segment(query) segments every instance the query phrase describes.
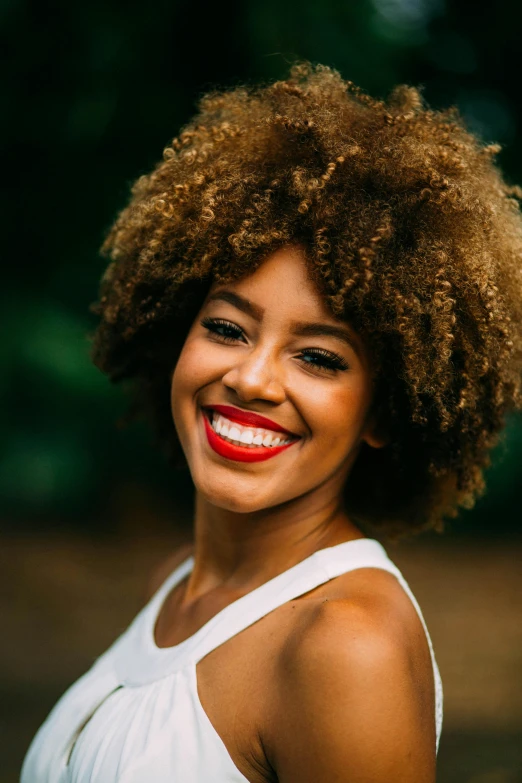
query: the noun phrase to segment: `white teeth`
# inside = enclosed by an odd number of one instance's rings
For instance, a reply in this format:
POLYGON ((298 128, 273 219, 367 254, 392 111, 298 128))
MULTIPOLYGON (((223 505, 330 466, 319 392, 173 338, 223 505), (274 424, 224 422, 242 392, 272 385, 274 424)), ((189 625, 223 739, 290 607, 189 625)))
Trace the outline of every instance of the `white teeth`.
POLYGON ((223 438, 244 446, 254 448, 258 446, 273 447, 292 442, 293 438, 289 437, 285 439, 279 433, 261 428, 254 428, 241 425, 236 422, 232 422, 216 412, 212 411, 212 418, 211 423, 213 430, 223 438))
POLYGON ((232 426, 229 430, 228 435, 229 439, 234 440, 240 441, 241 437, 241 433, 238 427, 234 426, 232 426))

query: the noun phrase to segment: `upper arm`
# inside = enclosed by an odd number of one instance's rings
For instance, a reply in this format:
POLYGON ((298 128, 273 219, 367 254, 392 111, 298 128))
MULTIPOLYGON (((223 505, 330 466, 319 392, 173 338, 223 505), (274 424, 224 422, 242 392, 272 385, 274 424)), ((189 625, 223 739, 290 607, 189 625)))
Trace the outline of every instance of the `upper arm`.
POLYGON ((316 783, 324 780, 341 783, 433 783, 435 779, 435 732, 433 703, 421 686, 426 674, 418 671, 418 660, 408 641, 392 626, 376 622, 376 617, 352 607, 332 607, 318 623, 286 653, 282 660, 277 715, 277 735, 272 737, 271 746, 274 766, 280 783, 316 783))

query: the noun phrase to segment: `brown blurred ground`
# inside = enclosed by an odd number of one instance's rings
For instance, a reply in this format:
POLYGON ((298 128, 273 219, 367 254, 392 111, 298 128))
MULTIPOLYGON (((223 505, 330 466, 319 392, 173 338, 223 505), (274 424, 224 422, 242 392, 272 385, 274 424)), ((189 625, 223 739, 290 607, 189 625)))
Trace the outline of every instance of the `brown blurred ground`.
MULTIPOLYGON (((2 541, 0 569, 0 606, 3 642, 0 648, 0 783, 16 783, 22 759, 36 729, 65 688, 81 674, 127 625, 145 601, 147 583, 154 568, 176 545, 180 537, 165 533, 145 538, 139 535, 108 542, 69 537, 12 539, 2 541)), ((522 613, 521 542, 473 542, 441 537, 430 538, 387 548, 405 575, 421 605, 431 633, 444 684, 445 700, 444 726, 439 755, 439 783, 520 783, 522 779, 522 613)))

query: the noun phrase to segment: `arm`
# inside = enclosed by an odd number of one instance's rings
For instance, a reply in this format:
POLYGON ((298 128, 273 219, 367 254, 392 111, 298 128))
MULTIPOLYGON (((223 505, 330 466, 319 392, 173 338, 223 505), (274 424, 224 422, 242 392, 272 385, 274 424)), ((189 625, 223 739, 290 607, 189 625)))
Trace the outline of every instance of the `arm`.
POLYGON ((434 783, 436 763, 432 663, 426 656, 424 633, 414 632, 368 609, 362 610, 344 602, 325 603, 320 618, 306 634, 288 649, 282 659, 277 712, 270 744, 272 764, 281 783, 407 783, 434 783))

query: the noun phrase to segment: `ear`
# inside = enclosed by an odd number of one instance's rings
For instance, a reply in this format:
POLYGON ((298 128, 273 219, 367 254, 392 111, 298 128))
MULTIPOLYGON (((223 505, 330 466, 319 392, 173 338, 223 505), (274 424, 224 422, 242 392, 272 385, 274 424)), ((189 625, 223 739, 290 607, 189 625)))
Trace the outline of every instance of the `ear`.
POLYGON ((380 425, 377 414, 373 414, 369 419, 361 439, 365 442, 372 448, 381 448, 387 445, 391 442, 391 438, 388 432, 386 432, 385 428, 380 425))

